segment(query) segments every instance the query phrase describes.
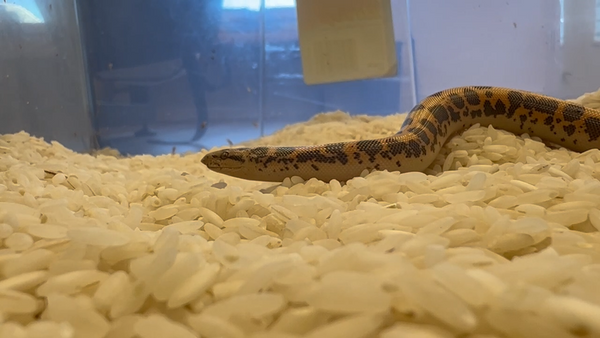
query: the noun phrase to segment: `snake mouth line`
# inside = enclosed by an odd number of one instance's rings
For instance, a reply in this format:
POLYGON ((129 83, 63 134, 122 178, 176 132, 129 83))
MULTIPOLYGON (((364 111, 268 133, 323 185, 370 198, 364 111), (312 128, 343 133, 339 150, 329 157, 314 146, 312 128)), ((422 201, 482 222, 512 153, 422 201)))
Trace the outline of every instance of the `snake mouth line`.
POLYGON ((201 163, 203 163, 208 169, 217 171, 222 170, 239 170, 243 167, 240 165, 223 165, 210 156, 206 156, 201 159, 201 163))
POLYGON ((225 169, 229 171, 235 171, 240 170, 243 168, 240 166, 230 166, 212 165, 207 165, 207 168, 211 169, 216 171, 225 169))

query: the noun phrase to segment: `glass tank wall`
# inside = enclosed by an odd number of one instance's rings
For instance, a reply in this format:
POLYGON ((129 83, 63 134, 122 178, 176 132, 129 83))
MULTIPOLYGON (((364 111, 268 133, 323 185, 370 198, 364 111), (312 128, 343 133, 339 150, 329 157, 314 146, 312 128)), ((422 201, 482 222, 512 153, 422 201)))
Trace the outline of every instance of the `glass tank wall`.
POLYGON ((318 113, 339 110, 355 114, 384 115, 408 111, 422 98, 444 88, 465 85, 490 85, 514 87, 571 99, 600 87, 600 2, 600 0, 392 0, 399 74, 391 78, 309 86, 303 82, 294 0, 8 0, 0 3, 0 133, 25 131, 48 140, 56 140, 75 150, 84 151, 99 147, 113 147, 126 154, 157 154, 192 151, 244 141, 268 134, 288 124, 307 120, 318 113))
POLYGON ((57 1, 47 0, 1 0, 0 5, 0 133, 13 133, 24 130, 33 135, 43 137, 47 140, 57 140, 75 151, 87 151, 94 147, 95 134, 90 108, 89 87, 86 73, 77 14, 74 0, 63 0, 57 1))
POLYGON ((113 1, 101 0, 80 1, 82 23, 95 104, 94 111, 100 146, 112 146, 126 153, 156 153, 191 151, 252 139, 274 131, 290 123, 307 120, 316 113, 337 110, 366 114, 390 114, 409 109, 414 104, 412 71, 406 7, 403 2, 396 2, 399 59, 403 67, 396 78, 312 86, 304 85, 297 30, 295 2, 291 0, 242 1, 238 0, 113 1))

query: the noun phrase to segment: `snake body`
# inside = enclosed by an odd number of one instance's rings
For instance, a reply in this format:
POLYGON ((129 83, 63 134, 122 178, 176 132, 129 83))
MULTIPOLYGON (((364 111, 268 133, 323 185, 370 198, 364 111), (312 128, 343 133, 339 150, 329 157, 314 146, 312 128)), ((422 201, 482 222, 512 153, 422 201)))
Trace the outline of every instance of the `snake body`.
POLYGON ((454 135, 478 123, 484 126, 490 125, 519 135, 525 133, 539 137, 544 140, 575 151, 584 151, 600 147, 600 112, 574 103, 530 92, 506 88, 483 86, 471 86, 448 89, 428 96, 410 111, 399 132, 393 136, 377 139, 335 143, 315 146, 293 147, 265 147, 224 149, 211 152, 203 157, 202 162, 211 170, 228 175, 249 180, 280 182, 287 177, 298 176, 304 179, 316 178, 327 182, 331 180, 346 181, 361 174, 365 170, 383 170, 404 172, 425 170, 433 161, 445 143, 454 135))

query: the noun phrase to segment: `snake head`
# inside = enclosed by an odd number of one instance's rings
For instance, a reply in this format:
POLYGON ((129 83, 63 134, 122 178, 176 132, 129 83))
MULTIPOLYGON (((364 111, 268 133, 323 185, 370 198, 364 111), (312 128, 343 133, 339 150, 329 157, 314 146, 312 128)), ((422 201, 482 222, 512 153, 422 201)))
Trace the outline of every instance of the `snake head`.
POLYGON ((247 148, 238 148, 234 149, 226 149, 214 151, 207 154, 200 161, 210 169, 217 172, 228 173, 233 170, 233 171, 241 169, 247 160, 247 148))

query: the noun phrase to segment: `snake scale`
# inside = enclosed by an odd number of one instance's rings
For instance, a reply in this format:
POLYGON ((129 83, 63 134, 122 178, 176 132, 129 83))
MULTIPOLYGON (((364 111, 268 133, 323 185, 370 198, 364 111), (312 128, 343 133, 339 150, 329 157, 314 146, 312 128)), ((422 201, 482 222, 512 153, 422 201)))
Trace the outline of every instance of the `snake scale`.
POLYGON ((265 147, 224 149, 210 152, 200 160, 211 170, 227 175, 250 180, 280 182, 287 177, 298 176, 304 179, 316 178, 327 182, 331 180, 346 181, 361 174, 365 170, 382 170, 406 172, 424 170, 432 163, 446 142, 454 135, 478 123, 483 126, 490 125, 519 135, 525 133, 537 136, 544 140, 575 151, 584 151, 600 147, 600 112, 574 103, 526 91, 506 88, 485 86, 469 86, 444 90, 427 97, 411 110, 398 133, 384 138, 299 147, 265 147))

